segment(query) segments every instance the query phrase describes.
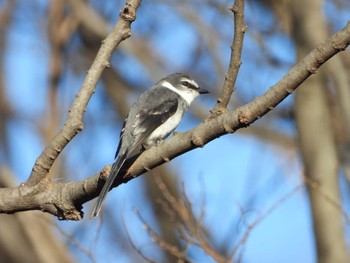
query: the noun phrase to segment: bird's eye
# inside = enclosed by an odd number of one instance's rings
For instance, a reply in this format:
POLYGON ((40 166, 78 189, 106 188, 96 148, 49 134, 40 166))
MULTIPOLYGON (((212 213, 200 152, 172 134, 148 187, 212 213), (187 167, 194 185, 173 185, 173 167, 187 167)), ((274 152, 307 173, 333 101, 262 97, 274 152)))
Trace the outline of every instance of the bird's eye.
POLYGON ((189 86, 189 82, 185 81, 182 83, 184 86, 189 86))

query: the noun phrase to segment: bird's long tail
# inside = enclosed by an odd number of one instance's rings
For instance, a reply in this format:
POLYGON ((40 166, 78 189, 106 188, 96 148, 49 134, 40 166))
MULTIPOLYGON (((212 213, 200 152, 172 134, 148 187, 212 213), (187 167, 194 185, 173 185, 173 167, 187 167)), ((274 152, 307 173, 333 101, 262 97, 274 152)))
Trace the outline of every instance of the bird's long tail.
POLYGON ((91 214, 91 218, 98 216, 99 213, 101 209, 102 204, 106 196, 112 185, 118 174, 126 159, 126 154, 119 156, 118 157, 116 161, 112 166, 110 174, 101 191, 91 214))

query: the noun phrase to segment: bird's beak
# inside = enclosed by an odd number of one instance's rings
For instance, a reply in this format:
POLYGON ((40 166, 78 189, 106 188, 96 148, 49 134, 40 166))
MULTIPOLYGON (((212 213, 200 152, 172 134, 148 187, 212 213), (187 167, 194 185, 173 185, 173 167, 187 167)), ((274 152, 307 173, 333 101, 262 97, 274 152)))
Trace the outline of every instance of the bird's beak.
POLYGON ((199 88, 198 90, 199 94, 208 94, 209 92, 209 91, 205 89, 199 88))

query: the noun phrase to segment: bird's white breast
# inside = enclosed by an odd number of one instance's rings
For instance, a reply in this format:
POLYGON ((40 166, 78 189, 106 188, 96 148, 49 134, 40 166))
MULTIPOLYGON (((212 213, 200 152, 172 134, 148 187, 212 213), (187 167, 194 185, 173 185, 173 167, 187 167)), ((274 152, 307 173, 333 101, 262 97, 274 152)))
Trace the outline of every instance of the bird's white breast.
POLYGON ((181 120, 184 113, 184 110, 183 110, 179 107, 174 115, 172 116, 165 122, 152 132, 148 138, 147 138, 143 144, 144 148, 148 148, 159 143, 173 132, 179 124, 181 120))

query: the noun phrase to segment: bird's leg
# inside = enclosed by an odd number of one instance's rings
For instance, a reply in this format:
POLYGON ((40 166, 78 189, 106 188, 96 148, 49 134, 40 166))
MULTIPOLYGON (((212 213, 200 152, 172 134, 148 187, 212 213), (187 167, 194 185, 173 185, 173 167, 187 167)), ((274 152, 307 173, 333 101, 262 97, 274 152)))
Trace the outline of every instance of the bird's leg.
POLYGON ((157 140, 155 145, 156 147, 164 141, 161 137, 160 139, 157 140))
POLYGON ((156 147, 164 141, 161 137, 160 139, 158 139, 154 141, 153 142, 150 147, 150 145, 149 145, 145 146, 147 145, 142 144, 140 151, 140 153, 141 153, 150 148, 154 146, 156 147))

